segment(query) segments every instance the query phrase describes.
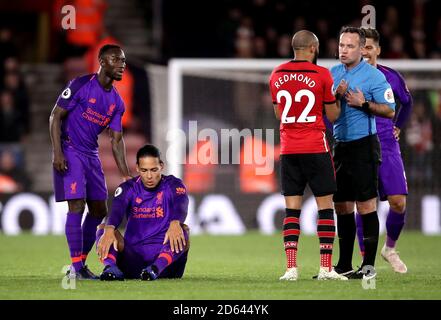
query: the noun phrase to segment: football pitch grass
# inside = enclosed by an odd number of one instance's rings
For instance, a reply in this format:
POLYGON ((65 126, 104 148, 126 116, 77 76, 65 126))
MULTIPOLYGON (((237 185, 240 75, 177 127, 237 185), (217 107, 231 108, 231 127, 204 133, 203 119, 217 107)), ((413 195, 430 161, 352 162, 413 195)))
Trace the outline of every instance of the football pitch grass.
MULTIPOLYGON (((363 289, 361 280, 339 281, 313 281, 312 276, 318 272, 319 259, 318 239, 313 236, 300 236, 298 260, 300 276, 299 280, 294 282, 282 282, 277 279, 284 273, 285 261, 281 235, 266 236, 252 232, 242 236, 215 236, 201 235, 192 237, 188 263, 183 279, 148 282, 133 280, 121 282, 77 281, 75 290, 62 289, 62 267, 69 263, 66 241, 63 236, 33 236, 28 234, 17 236, 8 236, 0 235, 0 299, 132 299, 209 299, 260 299, 264 300, 279 299, 441 299, 441 281, 440 252, 441 236, 425 236, 415 232, 405 232, 399 242, 400 255, 410 269, 406 275, 395 274, 378 253, 377 260, 377 277, 374 289, 363 289)), ((98 274, 102 269, 95 252, 91 252, 87 262, 91 270, 98 274)), ((354 267, 359 264, 361 258, 354 252, 354 267)), ((383 236, 379 246, 380 250, 384 240, 383 236)))

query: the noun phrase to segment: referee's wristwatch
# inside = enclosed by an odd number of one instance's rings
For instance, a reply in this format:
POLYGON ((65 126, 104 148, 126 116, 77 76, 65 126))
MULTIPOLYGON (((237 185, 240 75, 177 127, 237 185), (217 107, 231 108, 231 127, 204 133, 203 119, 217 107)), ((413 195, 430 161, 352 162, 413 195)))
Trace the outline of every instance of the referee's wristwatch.
POLYGON ((369 115, 371 114, 371 112, 369 107, 369 103, 366 99, 366 101, 362 103, 361 108, 361 110, 369 115))

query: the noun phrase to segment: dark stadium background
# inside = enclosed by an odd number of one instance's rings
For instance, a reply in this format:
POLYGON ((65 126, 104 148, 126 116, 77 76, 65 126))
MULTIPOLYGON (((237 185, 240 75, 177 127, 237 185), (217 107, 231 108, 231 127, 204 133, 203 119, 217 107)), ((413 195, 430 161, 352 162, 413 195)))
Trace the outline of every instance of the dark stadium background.
MULTIPOLYGON (((390 59, 408 59, 437 61, 441 60, 441 20, 435 1, 307 1, 267 0, 229 1, 181 1, 55 0, 17 1, 0 1, 0 63, 1 121, 0 138, 0 202, 1 230, 8 234, 34 228, 36 219, 43 219, 41 233, 62 233, 61 222, 54 223, 54 215, 63 215, 63 208, 52 204, 51 148, 48 132, 48 117, 55 101, 67 81, 78 75, 93 71, 94 50, 103 36, 111 36, 122 45, 126 53, 132 80, 127 95, 130 100, 132 117, 125 122, 125 129, 128 158, 132 168, 135 151, 145 142, 156 143, 155 130, 163 124, 153 121, 156 108, 167 108, 154 102, 153 89, 154 79, 149 67, 166 68, 171 58, 230 58, 289 59, 292 54, 289 45, 290 38, 295 31, 305 28, 315 32, 321 41, 320 58, 333 59, 336 54, 338 30, 344 25, 360 25, 362 17, 361 8, 367 4, 375 6, 377 27, 382 35, 382 57, 390 59), (84 7, 95 10, 96 41, 81 41, 61 28, 61 8, 68 3, 75 6, 79 15, 84 7), (9 214, 8 218, 18 222, 20 227, 5 230, 4 212, 15 198, 15 205, 28 201, 32 210, 41 205, 41 213, 36 213, 26 207, 17 214, 9 214), (12 109, 12 121, 7 122, 4 115, 12 109)), ((409 190, 407 228, 421 230, 423 197, 430 202, 435 222, 440 223, 441 167, 441 77, 439 72, 404 75, 410 78, 428 80, 433 86, 428 89, 411 89, 415 103, 412 119, 402 132, 400 142, 407 172, 409 190)), ((219 80, 207 80, 190 76, 186 78, 184 101, 189 104, 184 109, 184 119, 204 121, 204 114, 219 116, 219 122, 235 128, 276 128, 264 84, 246 90, 257 90, 263 94, 254 96, 252 117, 245 119, 239 110, 233 106, 235 83, 219 80), (216 98, 212 105, 200 107, 196 93, 210 95, 216 98), (222 109, 231 104, 229 113, 222 109)), ((219 166, 215 171, 213 185, 203 186, 208 181, 200 181, 201 189, 192 193, 197 209, 207 195, 222 194, 231 200, 245 227, 252 230, 258 226, 256 211, 265 198, 278 191, 247 193, 241 190, 237 166, 219 166)), ((120 181, 106 137, 101 136, 100 151, 111 195, 120 181)), ((199 221, 200 230, 209 230, 206 225, 217 222, 213 221, 199 221)), ((281 217, 276 218, 276 225, 280 227, 281 217)), ((441 226, 432 229, 441 232, 441 226)))

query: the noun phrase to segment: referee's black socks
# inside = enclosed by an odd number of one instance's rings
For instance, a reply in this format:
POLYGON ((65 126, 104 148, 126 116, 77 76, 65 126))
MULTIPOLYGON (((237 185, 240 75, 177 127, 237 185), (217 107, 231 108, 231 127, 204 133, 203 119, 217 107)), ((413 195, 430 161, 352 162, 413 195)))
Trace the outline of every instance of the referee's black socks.
POLYGON ((339 260, 337 264, 337 268, 345 272, 352 270, 352 258, 356 233, 356 229, 355 216, 353 212, 349 214, 337 214, 337 227, 339 242, 339 260))
POLYGON ((378 246, 379 232, 379 222, 378 218, 377 211, 376 211, 365 214, 362 214, 361 216, 363 227, 363 240, 365 248, 365 252, 362 267, 367 265, 374 266, 375 264, 375 260, 378 246))

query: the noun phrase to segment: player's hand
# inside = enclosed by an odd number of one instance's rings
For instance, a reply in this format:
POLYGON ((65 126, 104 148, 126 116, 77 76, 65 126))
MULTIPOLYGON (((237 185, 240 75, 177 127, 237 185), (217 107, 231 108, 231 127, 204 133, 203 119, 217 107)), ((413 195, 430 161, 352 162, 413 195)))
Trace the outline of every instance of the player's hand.
POLYGON ((166 233, 163 244, 170 242, 170 247, 172 252, 174 252, 178 253, 184 250, 186 243, 183 229, 181 228, 180 221, 178 220, 173 220, 170 224, 169 228, 166 233))
POLYGON ((364 102, 366 101, 362 92, 358 87, 356 91, 349 90, 346 94, 345 97, 347 102, 349 106, 357 108, 361 107, 364 102))
POLYGON ((395 141, 399 141, 400 137, 399 137, 401 129, 395 126, 393 128, 393 132, 394 138, 397 140, 395 141))
POLYGON ((54 155, 53 162, 53 166, 55 169, 56 170, 62 173, 66 171, 68 169, 67 162, 64 156, 63 152, 55 152, 54 155))
POLYGON ((129 176, 123 176, 123 181, 125 182, 133 178, 131 175, 127 175, 129 176))
POLYGON ((115 235, 115 231, 113 227, 109 226, 106 226, 104 230, 105 230, 103 235, 100 239, 97 246, 97 253, 101 261, 107 258, 110 248, 111 245, 113 245, 115 250, 118 251, 118 242, 115 235))
POLYGON ((337 94, 341 96, 344 96, 348 88, 348 84, 349 85, 344 79, 342 79, 339 84, 335 91, 335 94, 337 94))

